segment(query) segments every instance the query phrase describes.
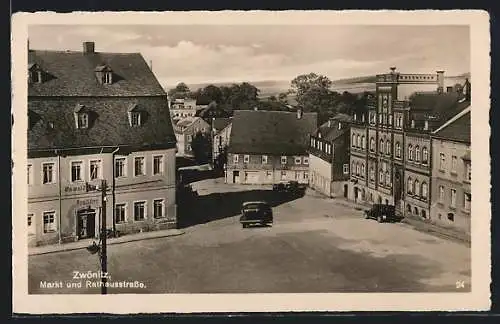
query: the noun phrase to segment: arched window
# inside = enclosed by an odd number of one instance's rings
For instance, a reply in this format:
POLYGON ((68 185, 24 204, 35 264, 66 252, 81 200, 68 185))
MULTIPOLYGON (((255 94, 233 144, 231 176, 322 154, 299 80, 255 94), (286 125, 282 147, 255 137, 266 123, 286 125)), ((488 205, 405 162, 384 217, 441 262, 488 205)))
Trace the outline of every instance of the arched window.
POLYGON ((408 204, 407 207, 407 212, 410 213, 411 213, 412 210, 411 205, 408 204))
POLYGON ((418 208, 416 207, 414 207, 414 213, 415 215, 419 215, 418 208))
POLYGON ((355 175, 356 173, 355 164, 354 160, 351 164, 351 174, 355 175))
POLYGON ((407 191, 409 194, 413 193, 413 182, 411 178, 412 177, 408 177, 407 182, 407 191))
POLYGON ((427 218, 426 213, 426 211, 422 209, 421 212, 422 219, 423 217, 424 219, 427 218))
POLYGON ((365 165, 363 162, 361 165, 361 177, 364 178, 365 176, 365 165))
POLYGON ((422 150, 422 162, 425 164, 429 163, 428 162, 428 151, 426 147, 423 147, 422 150))
POLYGON ((379 184, 384 184, 384 172, 381 168, 379 171, 379 184))
POLYGON ((408 160, 413 160, 413 146, 410 144, 408 147, 408 160))
POLYGON ((427 199, 428 192, 428 188, 426 182, 422 182, 421 189, 421 196, 425 199, 427 199))
POLYGON ((418 180, 416 179, 414 182, 414 186, 413 193, 417 196, 419 196, 420 188, 420 184, 418 180))
POLYGON ((384 149, 384 143, 383 139, 380 139, 380 143, 379 150, 380 153, 383 153, 384 149))
POLYGON ((370 138, 370 151, 374 152, 375 150, 375 140, 372 136, 372 138, 370 138))
POLYGON ((370 169, 370 181, 374 181, 373 182, 375 181, 375 171, 373 167, 373 165, 370 169))
POLYGON ((360 175, 360 164, 358 163, 356 163, 356 175, 360 175))
POLYGON ((366 149, 366 147, 365 136, 362 136, 361 140, 362 148, 365 149, 366 149))
POLYGON ((396 142, 396 157, 400 158, 401 156, 401 147, 399 142, 396 142))
POLYGON ((356 136, 354 133, 352 136, 352 141, 351 146, 354 147, 356 146, 356 136))
POLYGON ((388 141, 386 143, 386 153, 388 156, 391 152, 391 143, 392 142, 388 141))
POLYGON ((415 160, 416 162, 420 162, 420 149, 418 145, 415 148, 415 160))
POLYGON ((359 149, 361 146, 361 142, 360 135, 357 135, 357 139, 356 143, 357 143, 356 145, 359 149))
POLYGON ((393 185, 392 184, 390 177, 390 172, 388 171, 386 171, 385 178, 386 184, 389 186, 393 185))

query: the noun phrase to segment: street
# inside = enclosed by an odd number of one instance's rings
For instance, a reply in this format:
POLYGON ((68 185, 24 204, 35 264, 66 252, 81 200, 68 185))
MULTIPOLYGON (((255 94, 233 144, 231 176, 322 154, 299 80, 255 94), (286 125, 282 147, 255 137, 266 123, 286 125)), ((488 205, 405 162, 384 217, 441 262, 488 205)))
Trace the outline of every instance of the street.
MULTIPOLYGON (((364 219, 361 211, 311 192, 298 199, 273 199, 275 194, 267 187, 227 185, 219 178, 202 180, 193 184, 193 188, 198 191, 203 215, 190 222, 185 220, 185 235, 118 244, 108 247, 108 262, 109 282, 142 282, 144 287, 108 288, 108 293, 273 293, 364 292, 441 292, 470 291, 471 262, 470 247, 416 231, 406 224, 384 223, 364 219), (271 227, 243 229, 238 221, 241 201, 265 198, 272 201, 275 224, 271 227)), ((98 257, 84 250, 29 256, 29 294, 78 293, 100 293, 100 289, 85 282, 100 280, 73 278, 75 271, 83 273, 99 271, 98 257), (63 282, 63 287, 41 287, 41 282, 63 282), (70 282, 77 284, 82 282, 82 288, 69 288, 65 285, 70 282)))

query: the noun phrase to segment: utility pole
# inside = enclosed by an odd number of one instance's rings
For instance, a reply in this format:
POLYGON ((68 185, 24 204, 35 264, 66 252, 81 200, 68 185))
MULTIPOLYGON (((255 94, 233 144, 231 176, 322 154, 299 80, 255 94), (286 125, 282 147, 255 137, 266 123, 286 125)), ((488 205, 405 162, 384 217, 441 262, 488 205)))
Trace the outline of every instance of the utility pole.
POLYGON ((101 203, 102 207, 101 208, 101 280, 102 284, 101 289, 101 294, 105 295, 107 292, 106 282, 107 282, 107 239, 107 232, 106 209, 106 193, 107 187, 106 180, 102 180, 101 185, 101 203))

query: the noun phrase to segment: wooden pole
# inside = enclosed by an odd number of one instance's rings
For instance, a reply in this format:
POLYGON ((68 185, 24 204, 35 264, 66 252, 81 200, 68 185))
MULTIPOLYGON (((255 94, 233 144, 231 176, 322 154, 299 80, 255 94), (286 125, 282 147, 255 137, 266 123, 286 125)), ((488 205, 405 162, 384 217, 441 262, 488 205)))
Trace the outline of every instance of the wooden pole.
POLYGON ((102 280, 101 293, 103 295, 107 294, 107 289, 106 285, 107 279, 107 242, 106 209, 106 193, 107 187, 106 180, 102 180, 101 193, 101 202, 102 206, 101 208, 102 212, 101 221, 101 282, 102 280))

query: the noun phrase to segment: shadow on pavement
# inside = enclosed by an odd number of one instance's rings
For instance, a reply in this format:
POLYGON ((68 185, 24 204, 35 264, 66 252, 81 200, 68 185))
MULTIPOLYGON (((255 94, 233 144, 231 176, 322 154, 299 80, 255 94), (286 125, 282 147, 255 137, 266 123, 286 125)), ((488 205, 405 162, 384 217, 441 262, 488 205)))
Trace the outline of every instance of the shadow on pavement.
POLYGON ((178 208, 178 227, 183 228, 212 221, 235 216, 240 214, 242 203, 246 201, 266 201, 273 207, 295 200, 303 196, 303 194, 294 194, 282 192, 276 192, 272 190, 251 190, 247 191, 220 193, 215 193, 199 196, 189 202, 183 203, 179 203, 178 208))

